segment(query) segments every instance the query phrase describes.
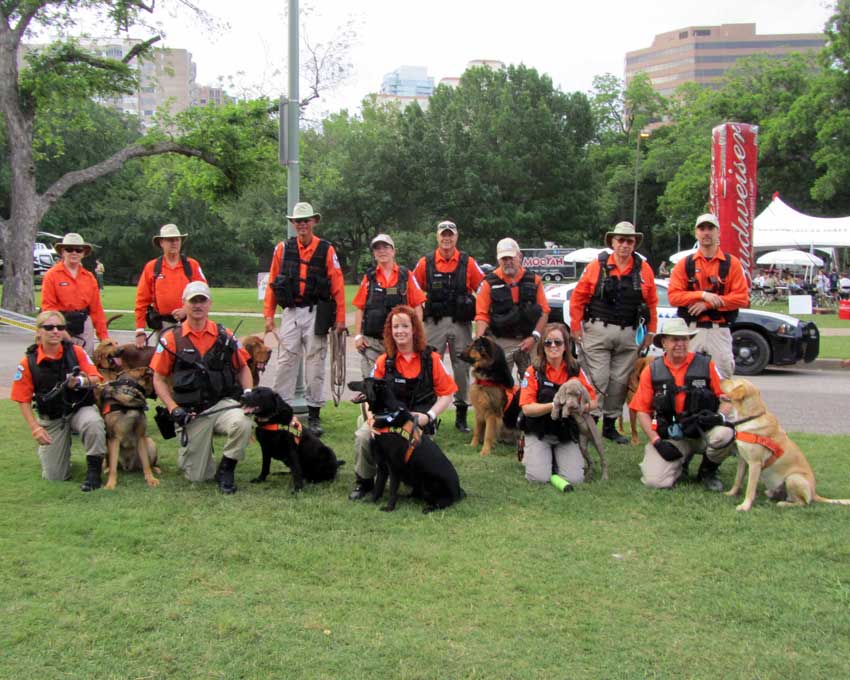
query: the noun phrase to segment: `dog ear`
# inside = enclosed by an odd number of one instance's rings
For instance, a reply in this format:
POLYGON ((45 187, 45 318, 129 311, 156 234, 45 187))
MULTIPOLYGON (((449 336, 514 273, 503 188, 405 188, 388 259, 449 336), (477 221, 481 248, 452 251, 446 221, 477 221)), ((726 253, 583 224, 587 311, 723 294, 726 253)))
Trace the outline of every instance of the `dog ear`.
POLYGON ((352 391, 357 392, 361 392, 361 393, 365 391, 365 382, 361 380, 362 381, 352 381, 347 384, 348 388, 352 391))

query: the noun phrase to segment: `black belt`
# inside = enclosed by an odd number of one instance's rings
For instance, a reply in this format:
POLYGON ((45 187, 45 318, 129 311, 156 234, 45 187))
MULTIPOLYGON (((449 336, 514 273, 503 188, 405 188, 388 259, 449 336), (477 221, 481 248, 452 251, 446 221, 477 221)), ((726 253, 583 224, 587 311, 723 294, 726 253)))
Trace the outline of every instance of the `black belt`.
POLYGON ((726 327, 727 325, 721 322, 696 322, 695 326, 698 328, 703 328, 708 329, 716 327, 726 327))

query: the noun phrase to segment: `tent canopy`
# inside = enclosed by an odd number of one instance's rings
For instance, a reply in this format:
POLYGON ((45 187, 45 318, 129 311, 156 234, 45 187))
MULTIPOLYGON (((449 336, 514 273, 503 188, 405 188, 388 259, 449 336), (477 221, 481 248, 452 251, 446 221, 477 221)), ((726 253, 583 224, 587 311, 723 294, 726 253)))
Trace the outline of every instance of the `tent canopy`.
POLYGON ((669 256, 668 260, 672 263, 678 263, 678 261, 697 251, 698 243, 695 243, 693 247, 689 249, 677 252, 669 256))
POLYGON ((801 266, 811 267, 812 266, 822 267, 825 263, 821 258, 807 252, 796 250, 779 250, 764 254, 757 259, 756 263, 760 265, 801 266))
POLYGON ((753 248, 796 248, 808 250, 814 247, 850 247, 850 217, 834 218, 825 218, 809 216, 795 210, 783 202, 777 193, 771 203, 754 221, 753 248))
POLYGON ((594 260, 598 257, 599 253, 605 250, 611 251, 605 248, 599 248, 585 247, 571 252, 564 256, 564 261, 569 262, 586 264, 594 260))

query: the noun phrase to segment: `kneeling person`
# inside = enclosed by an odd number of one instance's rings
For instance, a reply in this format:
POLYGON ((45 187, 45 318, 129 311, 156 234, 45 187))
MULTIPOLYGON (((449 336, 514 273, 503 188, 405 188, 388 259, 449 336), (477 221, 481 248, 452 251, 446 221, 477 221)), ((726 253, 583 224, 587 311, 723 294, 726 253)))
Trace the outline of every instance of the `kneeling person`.
POLYGON ((252 380, 245 350, 241 348, 230 330, 208 319, 211 301, 209 286, 203 282, 191 282, 184 290, 182 297, 187 317, 183 323, 163 334, 151 363, 155 391, 167 408, 176 424, 184 429, 189 442, 178 449, 178 465, 190 481, 205 481, 216 478, 221 491, 228 494, 236 492, 235 469, 237 462, 243 459, 252 431, 253 421, 239 407, 238 397, 251 388, 252 380), (217 471, 213 461, 213 437, 215 433, 227 435, 217 471), (172 377, 173 389, 166 379, 172 377))
POLYGON ((713 361, 706 354, 688 352, 688 342, 696 333, 680 318, 667 319, 653 343, 664 350, 664 355, 655 359, 642 373, 639 386, 629 406, 637 412, 639 424, 649 439, 641 464, 642 482, 647 486, 655 488, 669 488, 686 475, 687 464, 693 455, 703 454, 697 477, 709 491, 722 491, 722 484, 717 476, 718 465, 730 454, 735 438, 734 428, 725 424, 725 417, 732 410, 720 386, 721 377, 713 361), (656 419, 657 429, 653 429, 652 418, 656 419))

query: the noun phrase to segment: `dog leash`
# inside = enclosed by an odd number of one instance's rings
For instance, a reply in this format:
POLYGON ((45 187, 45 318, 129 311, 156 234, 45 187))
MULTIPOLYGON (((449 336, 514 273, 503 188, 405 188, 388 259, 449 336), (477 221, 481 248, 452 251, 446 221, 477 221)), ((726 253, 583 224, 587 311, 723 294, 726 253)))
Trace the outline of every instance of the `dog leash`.
POLYGON ((331 372, 331 391, 333 400, 335 407, 338 407, 341 400, 346 383, 346 349, 348 332, 347 328, 340 331, 330 330, 331 372))
MULTIPOLYGON (((200 418, 218 414, 222 412, 239 408, 243 408, 241 404, 236 404, 234 405, 227 406, 212 410, 208 410, 194 416, 189 422, 193 421, 200 418)), ((181 428, 181 446, 186 447, 189 440, 187 428, 188 422, 187 424, 181 428)))

